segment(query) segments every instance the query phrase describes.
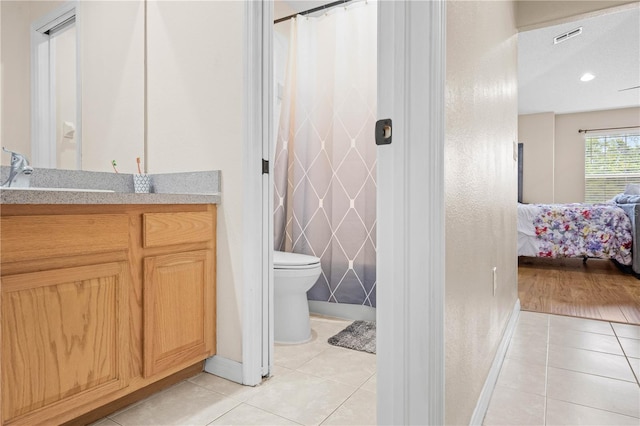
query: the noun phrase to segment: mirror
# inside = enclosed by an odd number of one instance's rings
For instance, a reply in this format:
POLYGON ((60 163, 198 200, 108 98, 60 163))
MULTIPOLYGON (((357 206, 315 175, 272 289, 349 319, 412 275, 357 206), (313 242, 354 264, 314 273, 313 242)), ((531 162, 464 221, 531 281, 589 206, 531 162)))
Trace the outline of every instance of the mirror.
MULTIPOLYGON (((113 171, 112 160, 116 160, 119 172, 134 173, 137 169, 136 157, 144 156, 144 1, 114 1, 69 2, 55 1, 3 0, 0 4, 0 29, 2 73, 2 145, 26 155, 35 167, 78 169, 93 171, 113 171), (38 33, 37 29, 58 10, 75 9, 75 21, 55 26, 38 33), (48 39, 48 56, 51 60, 43 68, 37 48, 37 34, 48 39), (38 94, 44 91, 42 81, 47 78, 54 82, 47 92, 57 94, 39 102, 38 94), (45 104, 53 113, 43 114, 45 104)), ((2 155, 2 165, 8 165, 8 155, 2 155)))
MULTIPOLYGON (((78 95, 81 89, 78 73, 78 40, 76 27, 76 10, 75 3, 64 3, 31 21, 29 33, 30 41, 30 82, 32 107, 31 112, 31 163, 40 167, 72 169, 82 169, 81 146, 81 135, 75 133, 76 123, 81 122, 81 112, 78 106, 78 95)), ((39 16, 43 12, 36 7, 36 12, 39 16)))

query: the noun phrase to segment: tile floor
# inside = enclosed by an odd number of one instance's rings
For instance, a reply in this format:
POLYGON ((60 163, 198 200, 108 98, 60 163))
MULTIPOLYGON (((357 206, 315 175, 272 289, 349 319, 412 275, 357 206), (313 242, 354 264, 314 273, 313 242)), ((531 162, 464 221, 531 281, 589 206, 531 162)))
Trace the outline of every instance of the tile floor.
POLYGON ((522 311, 484 421, 484 425, 640 425, 640 326, 614 323, 522 311))
POLYGON ((326 340, 353 322, 312 315, 312 341, 302 345, 276 345, 274 352, 274 375, 257 387, 246 387, 209 374, 204 373, 176 385, 111 415, 94 424, 102 426, 159 425, 343 425, 374 425, 376 421, 376 355, 330 346, 326 340))
MULTIPOLYGON (((522 311, 483 425, 640 425, 640 326, 628 325, 522 311)), ((312 316, 313 340, 303 345, 276 345, 274 376, 256 387, 245 387, 215 376, 203 373, 109 416, 96 424, 101 426, 158 425, 285 425, 306 424, 341 425, 372 425, 376 423, 376 356, 326 344, 327 339, 347 326, 350 322, 323 317, 312 316)))

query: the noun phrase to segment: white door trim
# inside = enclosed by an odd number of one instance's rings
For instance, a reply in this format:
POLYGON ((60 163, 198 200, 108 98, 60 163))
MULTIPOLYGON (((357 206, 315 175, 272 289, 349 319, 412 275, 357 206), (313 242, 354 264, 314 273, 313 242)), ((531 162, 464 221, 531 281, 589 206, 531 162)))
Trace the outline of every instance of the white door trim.
POLYGON ((377 330, 378 383, 377 392, 378 424, 444 424, 444 165, 445 1, 439 0, 426 2, 408 1, 383 1, 379 3, 378 28, 378 117, 393 119, 392 144, 378 148, 378 181, 377 330))
POLYGON ((52 150, 55 143, 53 127, 55 123, 51 116, 55 109, 51 100, 50 62, 49 35, 38 33, 32 26, 31 31, 31 144, 31 163, 37 167, 55 168, 55 154, 52 150))
POLYGON ((267 156, 271 137, 271 96, 271 27, 272 5, 270 1, 245 1, 244 85, 244 94, 243 177, 244 181, 243 214, 243 294, 242 317, 242 384, 256 386, 269 373, 270 351, 272 336, 269 318, 269 303, 272 296, 269 251, 269 244, 272 238, 269 231, 272 220, 268 220, 270 174, 262 175, 262 159, 267 156))
POLYGON ((273 84, 273 0, 262 2, 262 102, 263 130, 262 147, 263 159, 268 161, 268 174, 263 174, 262 203, 263 208, 262 265, 263 284, 262 289, 263 320, 262 335, 262 377, 270 375, 273 365, 274 337, 274 318, 273 313, 274 299, 274 291, 273 284, 274 280, 273 263, 274 231, 274 187, 273 164, 275 145, 274 137, 273 106, 274 89, 273 84))
POLYGON ((70 0, 33 22, 30 29, 31 42, 31 164, 37 167, 55 168, 57 159, 56 137, 55 50, 55 40, 47 32, 74 17, 76 25, 76 129, 75 139, 77 148, 76 167, 81 170, 81 147, 82 143, 81 126, 81 95, 80 34, 80 27, 78 17, 79 2, 70 0))

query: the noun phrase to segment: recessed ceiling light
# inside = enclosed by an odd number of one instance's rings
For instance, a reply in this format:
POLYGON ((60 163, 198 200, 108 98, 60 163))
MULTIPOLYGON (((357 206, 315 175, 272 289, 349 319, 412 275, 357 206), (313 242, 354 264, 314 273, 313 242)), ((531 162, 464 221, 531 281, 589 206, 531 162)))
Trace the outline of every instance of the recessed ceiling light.
POLYGON ((586 73, 582 75, 580 79, 583 82, 587 82, 592 80, 596 77, 592 74, 590 73, 586 73))

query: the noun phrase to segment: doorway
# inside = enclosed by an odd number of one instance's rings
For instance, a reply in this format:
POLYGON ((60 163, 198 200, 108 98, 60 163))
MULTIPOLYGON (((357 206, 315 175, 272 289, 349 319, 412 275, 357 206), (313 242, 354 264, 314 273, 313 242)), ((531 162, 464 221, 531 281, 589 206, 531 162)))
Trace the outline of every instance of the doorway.
POLYGON ((640 323, 640 303, 635 290, 639 281, 632 274, 640 271, 640 266, 633 258, 633 204, 622 203, 616 207, 597 209, 596 204, 606 203, 624 191, 627 183, 640 182, 639 161, 629 161, 637 153, 640 101, 637 75, 640 63, 636 53, 640 48, 640 10, 635 4, 610 8, 586 15, 579 15, 518 33, 519 139, 524 145, 522 201, 528 205, 519 205, 519 296, 523 310, 624 323, 640 323), (546 235, 532 236, 528 229, 531 221, 542 222, 541 213, 550 215, 568 232, 557 231, 552 238, 546 235), (572 203, 579 203, 586 216, 579 221, 573 213, 572 203), (585 229, 584 235, 576 238, 573 229, 585 229), (619 39, 629 40, 617 49, 612 49, 619 39), (586 250, 591 258, 582 262, 586 250), (613 237, 600 239, 602 232, 613 237), (590 78, 584 78, 587 72, 593 73, 590 78), (536 257, 546 252, 546 258, 536 257), (554 244, 548 251, 549 241, 554 244))
MULTIPOLYGON (((377 346, 385 349, 378 352, 378 420, 379 424, 444 423, 444 254, 440 249, 444 241, 443 190, 445 2, 385 2, 378 2, 378 117, 394 118, 393 143, 378 148, 378 197, 386 200, 377 206, 378 233, 377 276, 380 283, 394 283, 377 286, 377 346)), ((249 108, 246 115, 249 125, 245 142, 245 210, 247 218, 253 218, 244 234, 246 259, 243 312, 243 384, 259 384, 262 369, 263 353, 268 352, 269 340, 263 333, 272 315, 272 262, 269 246, 273 229, 266 222, 272 211, 272 201, 268 196, 270 175, 252 166, 270 158, 272 81, 272 47, 273 3, 247 2, 247 96, 249 108), (263 239, 256 245, 255 231, 259 229, 263 239)))
MULTIPOLYGON (((274 85, 275 145, 272 159, 274 172, 274 251, 309 255, 319 259, 322 269, 319 279, 307 293, 311 312, 357 320, 375 320, 376 292, 376 147, 373 136, 376 118, 376 56, 376 2, 364 1, 349 1, 332 7, 300 11, 297 17, 276 17, 274 28, 274 85)), ((282 1, 275 4, 297 5, 282 1)))
POLYGON ((40 167, 80 170, 82 166, 81 135, 80 129, 81 115, 80 101, 81 97, 77 11, 75 2, 69 2, 53 10, 31 24, 31 84, 33 99, 31 118, 32 140, 32 163, 40 167))
POLYGON ((376 118, 377 62, 377 2, 352 0, 348 2, 329 3, 303 10, 309 4, 276 0, 274 22, 274 150, 270 160, 273 164, 274 246, 275 277, 274 284, 274 352, 272 361, 276 372, 293 370, 300 380, 321 377, 355 389, 342 406, 352 406, 362 417, 348 418, 348 410, 338 407, 332 417, 339 416, 348 423, 375 424, 375 374, 376 356, 366 350, 376 346, 371 339, 375 325, 376 249, 376 147, 373 136, 376 118), (309 314, 301 312, 300 318, 284 317, 283 310, 293 311, 290 294, 281 289, 284 251, 288 257, 303 255, 312 256, 321 266, 321 274, 303 298, 310 311, 310 340, 293 345, 282 342, 292 340, 290 323, 308 321, 309 314), (351 338, 359 343, 347 348, 326 343, 348 326, 351 338))

